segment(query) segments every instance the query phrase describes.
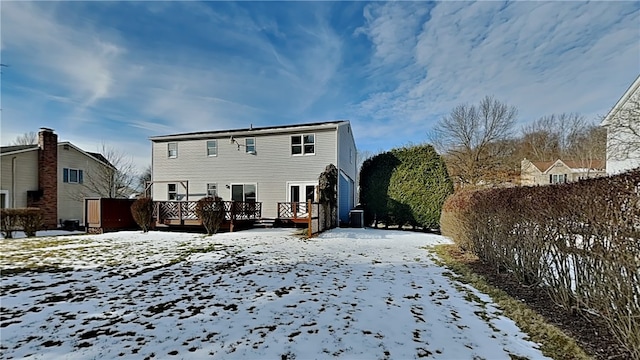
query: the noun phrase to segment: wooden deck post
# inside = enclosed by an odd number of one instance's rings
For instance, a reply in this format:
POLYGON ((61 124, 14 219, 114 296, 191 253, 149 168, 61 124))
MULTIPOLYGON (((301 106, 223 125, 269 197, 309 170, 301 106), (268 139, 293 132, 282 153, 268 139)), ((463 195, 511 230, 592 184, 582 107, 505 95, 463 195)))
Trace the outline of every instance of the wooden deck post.
POLYGON ((160 202, 156 201, 155 203, 156 209, 156 226, 161 224, 160 221, 161 221, 160 216, 160 202))
POLYGON ((230 232, 233 232, 234 228, 235 210, 235 201, 232 200, 231 202, 230 217, 230 232))
POLYGON ((312 204, 311 200, 308 200, 307 203, 308 224, 308 238, 311 238, 313 233, 312 224, 312 204))

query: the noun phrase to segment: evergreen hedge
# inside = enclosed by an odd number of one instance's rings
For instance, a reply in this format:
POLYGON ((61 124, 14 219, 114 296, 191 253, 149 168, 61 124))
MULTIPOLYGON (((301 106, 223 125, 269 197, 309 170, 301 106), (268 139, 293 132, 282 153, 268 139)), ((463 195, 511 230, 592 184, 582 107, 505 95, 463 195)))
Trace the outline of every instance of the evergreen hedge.
POLYGON ((398 148, 375 156, 367 160, 363 164, 360 175, 360 200, 365 212, 365 222, 370 225, 382 222, 385 226, 394 225, 398 226, 411 225, 415 227, 432 228, 438 228, 442 206, 447 196, 453 193, 453 184, 447 172, 444 162, 431 145, 421 145, 398 148))

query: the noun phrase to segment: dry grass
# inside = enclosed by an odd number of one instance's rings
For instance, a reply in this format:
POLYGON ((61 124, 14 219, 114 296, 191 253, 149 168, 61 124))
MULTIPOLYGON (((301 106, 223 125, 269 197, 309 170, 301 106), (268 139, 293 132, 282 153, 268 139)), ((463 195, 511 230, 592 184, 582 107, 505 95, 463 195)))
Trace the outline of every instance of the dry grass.
POLYGON ((453 277, 457 280, 471 285, 480 291, 490 296, 498 306, 502 308, 505 315, 515 321, 518 326, 530 336, 531 341, 541 344, 541 350, 545 355, 555 359, 592 359, 575 341, 555 326, 550 324, 540 315, 523 303, 513 298, 503 291, 489 284, 485 278, 473 272, 466 264, 477 260, 475 256, 465 253, 461 253, 455 245, 441 245, 434 247, 440 262, 455 273, 453 277), (455 252, 456 256, 451 255, 455 252))

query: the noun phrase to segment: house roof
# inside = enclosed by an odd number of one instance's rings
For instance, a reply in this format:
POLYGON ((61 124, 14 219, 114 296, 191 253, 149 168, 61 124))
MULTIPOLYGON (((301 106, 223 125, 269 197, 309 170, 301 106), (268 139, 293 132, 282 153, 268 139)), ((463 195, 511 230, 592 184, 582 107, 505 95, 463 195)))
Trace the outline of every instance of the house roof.
POLYGON ((555 161, 533 161, 531 162, 536 168, 542 172, 546 172, 548 170, 557 163, 559 162, 565 165, 569 168, 578 170, 579 169, 586 169, 605 170, 605 160, 592 160, 589 162, 584 162, 572 160, 565 160, 559 159, 555 161))
POLYGON ((0 154, 4 155, 13 153, 17 153, 31 150, 39 148, 38 147, 38 145, 34 144, 30 145, 24 145, 4 146, 0 147, 0 154))
MULTIPOLYGON (((25 145, 4 146, 0 147, 0 155, 7 155, 25 152, 35 150, 39 148, 39 145, 35 144, 25 145)), ((108 166, 115 168, 102 154, 91 152, 87 152, 83 150, 68 142, 58 142, 57 146, 62 146, 67 145, 71 146, 78 151, 93 158, 98 161, 103 163, 108 166)))
POLYGON ((608 113, 601 124, 601 126, 607 126, 612 118, 616 116, 616 115, 623 107, 632 95, 640 91, 640 74, 638 76, 621 97, 608 113))
POLYGON ((150 141, 182 140, 203 138, 218 137, 233 136, 258 135, 278 133, 283 133, 295 131, 306 131, 336 128, 338 125, 349 124, 349 120, 336 120, 334 121, 307 123, 275 126, 263 127, 254 127, 239 129, 220 130, 197 132, 182 133, 150 137, 150 141))
POLYGON ((88 154, 92 156, 98 160, 113 167, 113 166, 109 161, 109 160, 105 158, 102 154, 98 153, 90 152, 85 152, 88 154))

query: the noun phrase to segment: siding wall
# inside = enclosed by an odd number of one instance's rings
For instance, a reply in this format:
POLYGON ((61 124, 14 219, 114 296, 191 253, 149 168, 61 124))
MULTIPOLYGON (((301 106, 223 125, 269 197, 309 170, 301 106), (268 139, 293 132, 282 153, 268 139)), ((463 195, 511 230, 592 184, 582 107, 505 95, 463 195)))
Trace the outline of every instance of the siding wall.
MULTIPOLYGON (((640 149, 629 149, 629 145, 625 144, 631 144, 638 141, 637 136, 629 131, 624 131, 624 129, 610 128, 607 129, 607 151, 606 170, 607 174, 612 175, 618 174, 634 168, 640 167, 640 149)), ((640 133, 640 118, 637 121, 637 129, 633 129, 639 133, 640 133)))
POLYGON ((80 184, 63 182, 63 168, 69 168, 83 170, 84 175, 83 183, 85 184, 96 178, 96 174, 103 165, 92 158, 77 150, 70 146, 65 149, 64 145, 58 145, 58 219, 65 220, 75 219, 80 220, 80 224, 84 226, 84 197, 95 197, 100 195, 88 190, 87 186, 80 184))
MULTIPOLYGON (((277 202, 287 201, 287 182, 316 183, 320 174, 329 163, 336 164, 336 129, 321 130, 256 136, 256 154, 247 154, 243 146, 229 143, 229 137, 218 137, 218 156, 207 156, 206 141, 217 138, 178 141, 178 158, 168 158, 167 141, 152 141, 153 181, 189 180, 189 200, 197 200, 206 195, 206 183, 217 183, 219 196, 226 200, 231 200, 231 189, 227 185, 242 183, 250 183, 257 184, 257 201, 263 203, 262 217, 277 217, 277 202), (306 134, 315 133, 315 155, 291 156, 291 135, 306 134)), ((153 183, 152 194, 154 200, 168 200, 167 183, 153 183)), ((185 195, 185 190, 178 184, 177 189, 179 195, 185 195)), ((244 145, 244 137, 236 137, 239 143, 244 145)))
MULTIPOLYGON (((338 129, 338 139, 339 143, 338 148, 338 168, 348 179, 341 189, 339 188, 339 198, 342 199, 349 196, 349 200, 345 203, 347 204, 347 209, 340 208, 338 214, 342 214, 345 222, 348 218, 343 214, 348 214, 348 211, 357 204, 357 186, 356 182, 357 178, 357 151, 351 127, 347 124, 343 124, 338 129), (348 194, 344 194, 340 192, 345 190, 345 187, 347 187, 348 194)), ((340 206, 344 207, 344 201, 340 206)))
POLYGON ((19 208, 27 206, 27 191, 38 190, 38 150, 34 150, 12 155, 0 156, 0 190, 8 191, 9 195, 8 203, 10 207, 14 207, 19 208), (12 160, 15 156, 16 160, 15 174, 13 173, 12 160), (12 188, 12 179, 14 180, 15 188, 15 194, 12 188))

